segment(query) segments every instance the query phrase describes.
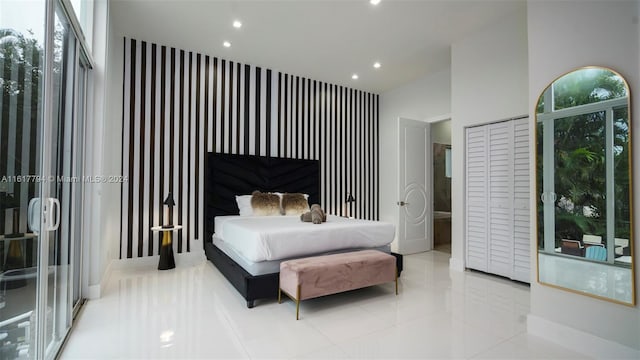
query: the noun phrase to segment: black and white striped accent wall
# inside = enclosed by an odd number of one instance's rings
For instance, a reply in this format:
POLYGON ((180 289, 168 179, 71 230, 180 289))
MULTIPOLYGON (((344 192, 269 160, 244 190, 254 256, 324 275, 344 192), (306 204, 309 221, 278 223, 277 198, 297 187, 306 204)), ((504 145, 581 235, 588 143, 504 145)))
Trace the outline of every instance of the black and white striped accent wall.
POLYGON ((144 257, 158 254, 161 240, 150 228, 161 224, 163 201, 169 191, 173 192, 176 203, 173 222, 184 226, 174 236, 174 248, 178 253, 191 250, 191 240, 203 238, 203 182, 204 154, 209 151, 227 153, 321 160, 321 205, 329 214, 348 215, 364 219, 378 219, 378 157, 378 95, 192 52, 131 39, 125 37, 124 50, 122 174, 129 180, 122 185, 122 229, 120 258, 144 257), (348 208, 345 202, 348 193, 353 194, 355 201, 348 208))

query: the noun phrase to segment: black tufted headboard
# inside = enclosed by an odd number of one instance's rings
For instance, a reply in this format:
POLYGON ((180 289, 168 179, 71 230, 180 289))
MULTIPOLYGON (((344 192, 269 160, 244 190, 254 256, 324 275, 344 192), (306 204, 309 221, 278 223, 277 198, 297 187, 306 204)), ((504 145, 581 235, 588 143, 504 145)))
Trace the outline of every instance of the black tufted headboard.
POLYGON ((208 152, 205 159, 204 186, 204 218, 205 242, 211 242, 214 231, 214 217, 222 215, 236 215, 240 213, 234 196, 251 194, 255 190, 266 192, 297 192, 309 194, 309 204, 320 203, 320 166, 318 160, 307 160, 257 156, 214 153, 208 152))

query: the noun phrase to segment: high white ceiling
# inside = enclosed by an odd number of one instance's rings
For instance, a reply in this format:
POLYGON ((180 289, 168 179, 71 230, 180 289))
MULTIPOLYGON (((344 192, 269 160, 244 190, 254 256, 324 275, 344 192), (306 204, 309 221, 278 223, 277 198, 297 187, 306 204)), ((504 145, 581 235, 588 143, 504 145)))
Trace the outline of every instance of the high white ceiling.
POLYGON ((525 0, 417 1, 383 0, 376 7, 367 0, 324 1, 300 0, 207 1, 203 0, 115 0, 111 2, 110 17, 118 35, 199 52, 226 59, 259 66, 378 93, 394 88, 424 75, 444 69, 450 65, 450 46, 486 25, 524 6, 525 0), (237 18, 244 24, 240 29, 235 29, 231 24, 237 18), (227 39, 233 45, 226 49, 222 44, 227 39), (380 69, 373 69, 375 60, 382 64, 380 69), (351 80, 352 73, 358 73, 359 79, 351 80))

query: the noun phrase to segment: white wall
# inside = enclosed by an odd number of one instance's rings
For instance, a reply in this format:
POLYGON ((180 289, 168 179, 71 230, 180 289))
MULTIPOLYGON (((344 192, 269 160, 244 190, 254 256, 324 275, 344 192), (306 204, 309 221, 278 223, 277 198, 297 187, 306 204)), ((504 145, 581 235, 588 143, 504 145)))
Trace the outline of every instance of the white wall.
POLYGON ((452 165, 452 242, 451 267, 458 270, 464 270, 464 129, 468 126, 496 121, 523 115, 528 113, 528 87, 527 22, 526 9, 524 5, 510 15, 467 38, 452 45, 451 115, 452 165))
MULTIPOLYGON (((528 3, 529 85, 528 108, 533 112, 539 95, 554 79, 573 69, 588 65, 599 65, 609 67, 621 73, 630 85, 632 104, 632 139, 640 139, 640 127, 636 126, 640 117, 639 31, 638 26, 639 6, 637 1, 581 1, 539 2, 528 3)), ((561 332, 548 331, 554 324, 563 331, 562 338, 551 339, 565 344, 571 342, 566 326, 640 351, 640 309, 608 302, 540 285, 534 280, 537 268, 533 267, 531 290, 531 315, 528 320, 530 332, 550 338, 561 332), (543 323, 546 327, 540 328, 532 323, 543 323)), ((587 341, 583 337, 581 348, 598 357, 614 358, 617 354, 604 352, 600 353, 605 343, 598 341, 587 341)), ((640 197, 640 167, 634 164, 634 207, 638 208, 640 197)), ((636 266, 640 254, 637 234, 634 238, 635 278, 640 280, 640 266, 636 266)), ((636 142, 633 147, 633 157, 640 160, 640 147, 636 142)), ((535 240, 531 240, 532 265, 536 267, 535 254, 535 240)), ((635 225, 640 224, 640 212, 636 211, 633 218, 635 225)), ((535 202, 532 202, 532 224, 535 220, 535 202)), ((535 229, 532 227, 531 238, 536 239, 535 229)), ((531 149, 532 164, 535 155, 531 149)), ((532 187, 532 199, 536 195, 532 187)))
MULTIPOLYGON (((109 106, 107 94, 107 86, 109 79, 107 71, 108 63, 108 48, 109 8, 107 0, 95 0, 93 8, 94 13, 93 22, 92 57, 95 65, 91 73, 91 85, 88 89, 89 107, 86 128, 86 147, 85 151, 86 161, 85 175, 100 176, 104 175, 103 166, 104 153, 103 149, 104 127, 109 106)), ((102 183, 85 183, 85 194, 84 243, 83 252, 84 260, 83 265, 86 276, 83 285, 83 294, 88 298, 96 298, 100 296, 104 282, 104 278, 110 259, 109 254, 105 250, 109 245, 108 239, 103 236, 102 226, 103 212, 104 214, 103 203, 102 183)))
MULTIPOLYGON (((121 174, 121 141, 122 77, 110 74, 122 74, 122 47, 114 44, 114 30, 109 17, 109 2, 105 0, 96 0, 94 4, 94 23, 92 55, 95 65, 92 71, 92 85, 89 90, 92 101, 88 110, 90 116, 87 123, 86 154, 87 161, 86 175, 106 177, 121 174)), ((83 290, 84 294, 87 298, 99 298, 109 277, 111 261, 118 258, 120 231, 120 183, 85 183, 85 208, 87 213, 85 220, 84 274, 88 274, 83 290)))
POLYGON ((451 144, 451 120, 445 120, 443 121, 439 121, 432 123, 431 130, 431 137, 432 143, 446 144, 449 145, 451 144))
MULTIPOLYGON (((122 119, 123 57, 123 38, 118 32, 115 25, 110 21, 109 26, 108 73, 107 96, 109 106, 105 114, 104 137, 104 175, 123 175, 121 166, 122 160, 122 119)), ((110 260, 119 259, 120 226, 121 202, 121 183, 105 183, 103 187, 103 210, 102 233, 108 244, 105 250, 110 260)), ((113 6, 112 1, 109 6, 113 6)))
MULTIPOLYGON (((398 126, 397 121, 399 117, 425 121, 435 117, 449 114, 451 110, 450 104, 451 74, 449 68, 424 77, 398 88, 380 94, 380 110, 379 121, 380 137, 379 141, 380 147, 379 171, 380 181, 380 220, 391 222, 397 226, 398 220, 397 210, 398 178, 397 172, 398 148, 398 126)), ((395 240, 392 246, 393 250, 397 251, 397 244, 395 240)))

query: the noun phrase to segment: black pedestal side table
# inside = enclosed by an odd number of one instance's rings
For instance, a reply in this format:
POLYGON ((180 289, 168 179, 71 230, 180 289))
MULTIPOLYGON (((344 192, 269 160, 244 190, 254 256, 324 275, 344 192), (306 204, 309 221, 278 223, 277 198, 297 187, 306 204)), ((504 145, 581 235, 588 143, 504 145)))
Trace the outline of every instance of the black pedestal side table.
POLYGON ((158 267, 158 270, 166 270, 175 268, 175 264, 172 241, 172 235, 173 231, 182 229, 182 225, 177 225, 170 227, 166 228, 161 226, 152 227, 151 230, 161 232, 163 233, 162 242, 160 250, 160 255, 158 267))

